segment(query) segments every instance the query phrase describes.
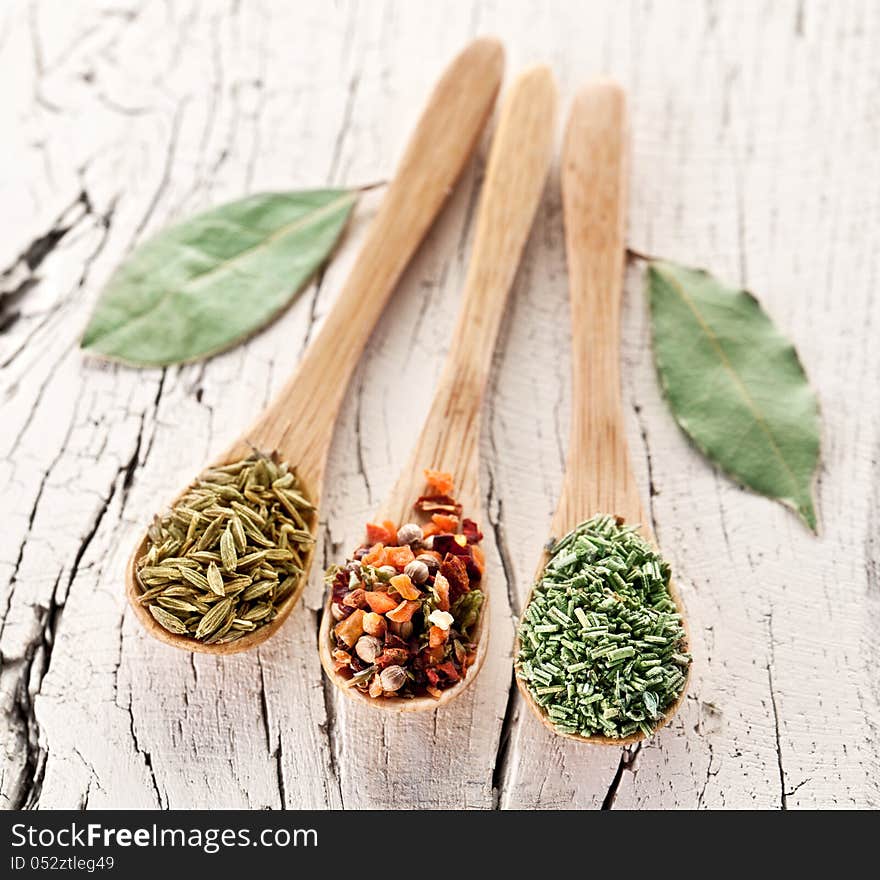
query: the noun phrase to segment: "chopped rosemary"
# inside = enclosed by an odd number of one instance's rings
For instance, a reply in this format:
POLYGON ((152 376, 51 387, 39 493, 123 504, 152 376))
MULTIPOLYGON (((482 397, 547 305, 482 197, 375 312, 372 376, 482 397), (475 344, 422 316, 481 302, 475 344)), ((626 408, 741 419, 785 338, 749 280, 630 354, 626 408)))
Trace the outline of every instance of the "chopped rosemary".
POLYGON ((570 532, 550 549, 548 560, 519 628, 520 646, 516 662, 517 674, 558 732, 623 738, 640 731, 648 736, 683 690, 691 657, 686 651, 686 633, 669 589, 670 567, 633 527, 620 524, 614 517, 599 514, 570 532))

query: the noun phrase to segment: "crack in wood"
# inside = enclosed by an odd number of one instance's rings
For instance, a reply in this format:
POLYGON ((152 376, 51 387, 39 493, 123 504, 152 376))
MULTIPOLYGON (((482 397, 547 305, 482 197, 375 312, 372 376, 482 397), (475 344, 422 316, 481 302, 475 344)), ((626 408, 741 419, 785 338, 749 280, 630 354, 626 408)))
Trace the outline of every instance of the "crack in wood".
POLYGON ((654 509, 654 498, 660 494, 654 480, 654 469, 647 428, 642 415, 642 406, 633 403, 633 408, 636 418, 644 455, 648 481, 648 496, 647 503, 651 529, 659 542, 657 518, 654 509))
POLYGON ((785 786, 785 774, 783 763, 779 723, 779 715, 773 681, 772 669, 769 663, 766 668, 768 676, 768 682, 773 716, 777 763, 779 776, 781 803, 781 810, 787 810, 787 794, 785 786))
MULTIPOLYGON (((325 719, 323 723, 319 724, 319 728, 328 742, 329 776, 327 783, 335 783, 340 803, 344 810, 345 802, 340 771, 340 743, 338 738, 334 686, 322 672, 321 677, 321 690, 325 719)), ((321 611, 314 611, 316 635, 320 632, 321 611)))
POLYGON ((604 811, 613 809, 614 805, 623 776, 624 771, 628 770, 635 773, 635 761, 641 750, 642 743, 640 742, 632 746, 624 747, 621 752, 620 761, 602 802, 601 809, 604 811))
POLYGON ((357 72, 350 78, 342 120, 335 138, 331 154, 331 160, 327 178, 333 183, 337 180, 342 154, 343 145, 350 129, 354 107, 361 73, 357 72))
POLYGON ((775 748, 779 779, 780 801, 780 810, 787 810, 787 795, 781 743, 780 724, 780 718, 777 703, 772 671, 775 664, 775 647, 773 631, 772 611, 767 616, 767 626, 770 649, 770 659, 766 666, 774 726, 775 748))
POLYGON ((52 598, 48 607, 41 609, 38 639, 27 648, 23 661, 18 664, 21 669, 16 690, 16 697, 13 707, 14 717, 22 729, 25 748, 24 764, 19 782, 17 799, 13 802, 15 809, 34 809, 38 804, 49 750, 41 742, 40 727, 35 710, 35 700, 49 666, 60 609, 57 599, 57 590, 62 576, 59 571, 52 590, 52 598))
POLYGON ((509 610, 515 626, 518 621, 521 611, 516 590, 515 570, 507 544, 503 522, 502 506, 503 501, 500 495, 496 495, 494 471, 490 466, 487 472, 489 481, 486 504, 486 514, 500 558, 506 589, 509 610))
MULTIPOLYGON (((59 572, 51 592, 48 606, 40 609, 40 618, 20 665, 14 708, 26 747, 23 771, 18 786, 17 808, 29 809, 38 807, 48 750, 41 742, 40 725, 35 712, 35 703, 43 681, 49 671, 58 628, 74 582, 79 572, 83 557, 91 545, 118 491, 121 490, 122 501, 124 505, 137 463, 143 429, 143 415, 133 453, 130 459, 119 467, 107 494, 101 501, 90 526, 82 537, 73 557, 63 594, 59 594, 62 572, 59 572), (34 676, 34 661, 39 656, 41 660, 39 671, 34 676)), ((8 605, 0 627, 0 645, 9 617, 9 611, 13 602, 19 569, 47 481, 66 450, 71 430, 59 453, 43 474, 30 514, 29 523, 9 585, 8 605)), ((3 657, 6 672, 10 667, 9 658, 3 657)))
POLYGON ((178 104, 172 119, 168 145, 165 152, 165 159, 158 184, 140 220, 134 230, 129 248, 130 249, 137 243, 148 226, 158 205, 169 186, 185 109, 188 103, 189 96, 185 96, 178 104))
MULTIPOLYGON (((0 334, 8 332, 22 315, 18 307, 24 298, 39 282, 37 271, 43 263, 58 247, 75 226, 92 213, 92 208, 87 192, 83 189, 73 202, 64 209, 51 224, 50 228, 30 241, 7 268, 0 272, 0 334)), ((7 366, 12 360, 7 358, 3 365, 7 366)))
POLYGON ((272 730, 270 720, 270 714, 265 677, 265 672, 259 649, 256 650, 256 658, 260 676, 260 701, 261 713, 266 735, 266 744, 269 757, 274 759, 280 804, 282 809, 287 809, 287 800, 283 769, 283 755, 281 731, 277 731, 277 739, 273 746, 272 737, 272 730))
POLYGON ((129 727, 131 739, 136 752, 142 756, 156 799, 159 809, 168 809, 169 807, 160 790, 158 782, 153 766, 152 755, 140 745, 135 726, 135 721, 133 708, 130 700, 127 708, 129 719, 129 727))
POLYGON ((512 670, 507 700, 500 730, 492 777, 493 809, 498 810, 502 808, 502 801, 506 787, 509 767, 508 762, 511 737, 518 721, 518 687, 516 683, 515 671, 512 670))

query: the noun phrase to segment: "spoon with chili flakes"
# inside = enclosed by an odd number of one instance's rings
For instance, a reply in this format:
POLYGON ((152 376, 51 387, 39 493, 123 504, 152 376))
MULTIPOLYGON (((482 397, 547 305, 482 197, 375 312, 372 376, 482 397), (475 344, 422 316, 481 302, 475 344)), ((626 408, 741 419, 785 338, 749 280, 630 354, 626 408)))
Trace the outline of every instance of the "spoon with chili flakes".
POLYGON ((453 699, 476 675, 486 655, 487 631, 484 625, 487 596, 478 512, 480 503, 478 456, 482 401, 498 332, 512 283, 541 197, 553 148, 556 90, 550 69, 538 65, 519 75, 503 101, 478 208, 474 244, 452 344, 429 414, 409 461, 373 523, 367 525, 364 539, 344 565, 331 566, 327 574, 328 594, 319 635, 319 653, 327 675, 345 694, 375 706, 400 710, 428 710, 453 699))

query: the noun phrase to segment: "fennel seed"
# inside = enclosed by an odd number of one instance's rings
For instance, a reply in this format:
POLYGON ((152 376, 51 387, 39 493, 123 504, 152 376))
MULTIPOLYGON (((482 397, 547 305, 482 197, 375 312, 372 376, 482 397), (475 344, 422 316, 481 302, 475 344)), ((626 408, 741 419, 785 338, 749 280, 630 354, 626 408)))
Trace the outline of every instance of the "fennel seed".
POLYGON ((155 518, 148 531, 146 549, 136 565, 140 604, 146 605, 153 618, 167 631, 211 644, 228 643, 271 622, 301 580, 314 542, 308 529, 315 511, 304 495, 295 472, 277 458, 256 453, 245 459, 204 471, 170 511, 155 518))

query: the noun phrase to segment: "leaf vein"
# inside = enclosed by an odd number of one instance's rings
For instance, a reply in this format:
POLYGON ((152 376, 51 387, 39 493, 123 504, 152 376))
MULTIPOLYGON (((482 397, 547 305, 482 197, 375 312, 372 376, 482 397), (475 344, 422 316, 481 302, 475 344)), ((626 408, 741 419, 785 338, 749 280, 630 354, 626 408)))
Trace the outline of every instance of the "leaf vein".
MULTIPOLYGON (((217 265, 205 271, 192 275, 181 284, 169 287, 139 312, 127 315, 124 321, 93 336, 89 339, 86 347, 100 351, 100 343, 106 346, 117 334, 130 331, 132 327, 145 320, 162 308, 171 297, 192 292, 209 284, 219 275, 232 275, 238 270, 237 265, 244 259, 269 248, 275 243, 288 235, 295 234, 316 224, 326 217, 337 211, 348 202, 352 203, 356 198, 356 191, 345 191, 341 196, 323 206, 280 227, 251 247, 241 251, 229 259, 220 261, 217 265)), ((181 241, 177 246, 192 249, 192 245, 181 241)))
POLYGON ((693 314, 696 321, 719 356, 722 365, 732 378, 734 385, 738 388, 745 403, 753 418, 767 438, 776 457, 779 461, 793 490, 793 498, 802 499, 798 481, 785 458, 770 428, 744 383, 729 360, 716 334, 705 321, 689 295, 673 276, 663 272, 663 277, 693 314))

